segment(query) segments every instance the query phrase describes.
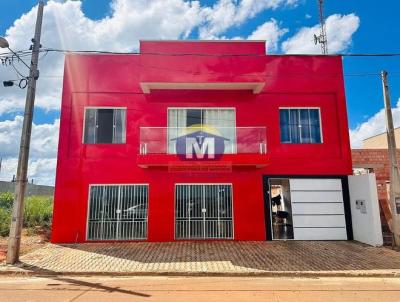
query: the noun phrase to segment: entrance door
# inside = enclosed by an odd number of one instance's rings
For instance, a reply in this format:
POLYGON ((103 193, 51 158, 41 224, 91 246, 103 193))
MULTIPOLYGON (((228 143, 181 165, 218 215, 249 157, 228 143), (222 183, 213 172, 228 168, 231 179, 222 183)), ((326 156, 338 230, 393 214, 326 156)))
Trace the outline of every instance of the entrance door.
POLYGON ((294 239, 293 226, 292 208, 290 188, 289 179, 270 179, 269 181, 270 203, 272 227, 272 239, 278 240, 281 239, 294 239))
POLYGON ((92 185, 90 188, 87 237, 88 240, 126 240, 147 239, 148 199, 148 185, 92 185))
POLYGON ((232 189, 231 185, 221 184, 216 185, 212 184, 180 184, 175 186, 175 239, 233 239, 232 204, 232 189))

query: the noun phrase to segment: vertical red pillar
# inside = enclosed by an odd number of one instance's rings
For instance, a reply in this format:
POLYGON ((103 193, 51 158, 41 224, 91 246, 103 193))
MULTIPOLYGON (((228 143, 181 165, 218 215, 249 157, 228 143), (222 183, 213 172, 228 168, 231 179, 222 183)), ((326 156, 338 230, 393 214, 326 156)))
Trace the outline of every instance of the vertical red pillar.
POLYGON ((165 175, 158 180, 150 183, 149 192, 149 201, 148 224, 148 241, 174 241, 174 183, 166 178, 165 175))

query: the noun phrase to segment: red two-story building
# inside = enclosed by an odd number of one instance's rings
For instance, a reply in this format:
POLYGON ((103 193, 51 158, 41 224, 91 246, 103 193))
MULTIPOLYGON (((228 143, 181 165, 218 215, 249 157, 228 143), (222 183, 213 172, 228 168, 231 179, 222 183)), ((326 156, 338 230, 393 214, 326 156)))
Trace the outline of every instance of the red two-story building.
POLYGON ((352 240, 352 232, 347 177, 352 170, 341 56, 266 55, 264 41, 141 41, 139 54, 70 54, 66 56, 61 116, 52 241, 58 243, 103 241, 237 240, 352 240))

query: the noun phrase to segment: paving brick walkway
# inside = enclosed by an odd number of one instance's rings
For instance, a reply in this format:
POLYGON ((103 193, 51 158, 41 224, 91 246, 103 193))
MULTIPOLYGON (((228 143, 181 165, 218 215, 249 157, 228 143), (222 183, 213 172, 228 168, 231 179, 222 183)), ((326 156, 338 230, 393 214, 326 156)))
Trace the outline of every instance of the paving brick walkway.
POLYGON ((70 245, 59 245, 49 244, 42 248, 21 257, 22 266, 29 270, 53 273, 100 273, 207 273, 244 274, 249 273, 293 271, 307 272, 388 270, 400 272, 400 253, 384 247, 376 248, 349 241, 330 242, 303 241, 281 241, 277 242, 185 242, 163 243, 98 243, 70 245))

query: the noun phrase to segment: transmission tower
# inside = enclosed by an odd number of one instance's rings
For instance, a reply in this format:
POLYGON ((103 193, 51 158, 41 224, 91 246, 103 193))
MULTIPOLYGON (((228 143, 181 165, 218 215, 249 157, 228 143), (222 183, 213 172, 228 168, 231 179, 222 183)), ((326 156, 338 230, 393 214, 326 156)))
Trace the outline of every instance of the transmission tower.
POLYGON ((324 5, 324 0, 317 0, 318 1, 319 17, 320 27, 320 31, 319 35, 314 35, 314 43, 317 44, 319 43, 321 46, 322 52, 324 55, 328 54, 328 43, 327 38, 325 21, 323 5, 324 5))

